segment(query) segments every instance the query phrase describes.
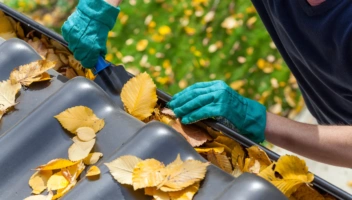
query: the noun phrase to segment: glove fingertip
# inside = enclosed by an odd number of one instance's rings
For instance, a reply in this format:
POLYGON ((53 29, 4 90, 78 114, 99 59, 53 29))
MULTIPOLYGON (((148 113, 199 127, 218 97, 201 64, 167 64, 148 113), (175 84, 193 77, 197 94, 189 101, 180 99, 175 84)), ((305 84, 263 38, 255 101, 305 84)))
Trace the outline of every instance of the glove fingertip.
POLYGON ((184 124, 189 124, 194 123, 188 118, 190 117, 185 117, 181 119, 181 123, 184 124))

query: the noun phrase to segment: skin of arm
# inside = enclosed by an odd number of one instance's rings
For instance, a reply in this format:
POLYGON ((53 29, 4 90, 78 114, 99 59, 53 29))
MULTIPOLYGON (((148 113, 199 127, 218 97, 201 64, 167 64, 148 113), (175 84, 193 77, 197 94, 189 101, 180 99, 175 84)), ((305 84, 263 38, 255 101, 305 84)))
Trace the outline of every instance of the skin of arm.
POLYGON ((119 6, 122 1, 123 0, 105 0, 106 2, 115 7, 119 6))
POLYGON ((313 125, 301 123, 291 120, 285 118, 271 113, 267 113, 267 124, 265 132, 266 139, 270 142, 278 146, 306 157, 314 160, 333 165, 343 167, 352 168, 352 126, 333 126, 313 125))

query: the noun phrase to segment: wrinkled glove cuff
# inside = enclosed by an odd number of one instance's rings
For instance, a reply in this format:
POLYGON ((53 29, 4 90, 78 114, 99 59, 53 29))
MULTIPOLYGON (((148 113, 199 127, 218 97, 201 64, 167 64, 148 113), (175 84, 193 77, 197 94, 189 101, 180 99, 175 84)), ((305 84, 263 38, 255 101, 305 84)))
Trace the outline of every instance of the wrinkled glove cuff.
POLYGON ((114 26, 116 22, 117 17, 120 11, 120 7, 114 7, 103 0, 80 0, 78 5, 77 8, 79 10, 90 18, 99 22, 105 25, 111 30, 114 26))
POLYGON ((246 135, 254 141, 258 143, 264 142, 265 138, 266 118, 266 107, 261 104, 257 102, 250 99, 246 99, 246 101, 248 101, 246 112, 246 117, 244 122, 242 128, 241 132, 246 135))

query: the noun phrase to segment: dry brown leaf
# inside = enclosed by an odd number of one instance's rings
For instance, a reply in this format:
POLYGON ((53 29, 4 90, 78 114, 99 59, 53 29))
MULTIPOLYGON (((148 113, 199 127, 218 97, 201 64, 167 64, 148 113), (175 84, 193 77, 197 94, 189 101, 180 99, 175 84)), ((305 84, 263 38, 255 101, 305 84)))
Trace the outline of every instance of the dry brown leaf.
POLYGON ((50 190, 48 194, 49 195, 33 195, 26 198, 23 200, 51 200, 53 196, 53 194, 50 190))
POLYGON ((89 127, 81 127, 76 130, 76 131, 78 139, 80 139, 82 141, 87 142, 95 138, 96 137, 95 130, 89 127))
POLYGON ((162 108, 164 109, 161 109, 160 113, 164 115, 168 115, 167 116, 172 118, 175 119, 177 118, 175 114, 171 109, 167 108, 162 108))
POLYGON ((73 162, 69 160, 63 159, 56 159, 49 161, 47 164, 36 167, 35 170, 42 170, 40 171, 47 170, 54 170, 61 169, 72 166, 76 164, 77 164, 77 162, 73 162))
POLYGON ((78 161, 83 159, 87 157, 92 149, 96 141, 95 139, 89 140, 91 141, 86 142, 79 140, 77 136, 76 136, 72 139, 74 143, 69 147, 68 152, 68 156, 71 161, 78 161))
POLYGON ((227 154, 223 154, 217 153, 212 150, 207 153, 207 160, 213 164, 217 166, 226 172, 230 173, 231 175, 232 171, 232 166, 230 161, 226 155, 227 154))
POLYGON ((6 81, 0 82, 0 120, 2 116, 2 115, 6 113, 8 109, 16 105, 15 98, 16 100, 16 95, 19 91, 21 89, 21 85, 19 83, 15 84, 11 84, 11 81, 7 80, 9 81, 6 81))
POLYGON ((92 152, 94 153, 90 153, 87 157, 83 159, 84 164, 88 165, 92 165, 96 164, 101 157, 103 157, 103 154, 99 152, 92 152))
POLYGON ((242 169, 239 165, 234 165, 234 169, 232 173, 231 174, 235 177, 237 178, 238 177, 243 174, 242 169))
POLYGON ((247 148, 248 154, 249 157, 259 161, 260 165, 260 171, 264 170, 264 169, 272 163, 267 154, 261 149, 257 146, 253 146, 249 148, 247 148))
POLYGON ((100 175, 100 169, 96 166, 95 165, 91 167, 88 171, 86 175, 88 177, 100 175))
POLYGON ((132 156, 128 155, 126 156, 122 156, 109 163, 105 163, 105 164, 109 169, 111 174, 114 178, 114 179, 118 181, 119 183, 124 184, 132 185, 132 176, 133 170, 138 163, 142 161, 141 159, 135 156, 132 156))
POLYGON ((201 183, 197 182, 192 185, 180 191, 174 192, 170 192, 169 195, 170 196, 172 200, 192 200, 194 196, 198 191, 201 183))
POLYGON ((207 153, 211 151, 214 151, 216 153, 223 153, 224 151, 224 147, 215 147, 211 148, 195 148, 196 151, 201 154, 203 153, 207 153))
POLYGON ((74 69, 69 67, 66 69, 65 75, 68 79, 72 79, 76 77, 77 77, 77 75, 74 69))
POLYGON ((225 152, 229 155, 231 155, 232 150, 228 147, 225 145, 215 141, 211 142, 209 142, 205 143, 205 146, 210 148, 214 148, 223 147, 225 152))
POLYGON ((69 55, 68 58, 69 66, 72 67, 79 76, 83 76, 84 78, 85 74, 83 68, 83 66, 72 56, 74 55, 69 55))
POLYGON ((16 24, 16 33, 17 37, 21 38, 19 39, 24 39, 25 37, 24 32, 20 24, 22 23, 18 22, 16 24))
POLYGON ((55 190, 62 189, 68 186, 70 182, 65 177, 62 172, 63 171, 60 171, 52 175, 49 179, 47 183, 47 187, 49 191, 51 190, 55 190))
POLYGON ((33 189, 32 193, 35 194, 39 194, 43 192, 47 187, 47 182, 51 176, 52 175, 52 171, 48 171, 50 170, 46 171, 36 171, 31 177, 29 181, 29 184, 32 189, 33 189))
POLYGON ((55 62, 55 66, 52 68, 57 71, 58 70, 64 65, 61 61, 61 60, 58 55, 53 52, 55 51, 52 51, 48 53, 46 57, 46 60, 55 62))
POLYGON ((178 119, 171 122, 170 125, 171 126, 178 132, 182 134, 191 145, 193 147, 197 147, 202 145, 207 141, 211 139, 209 135, 199 127, 198 127, 194 125, 185 125, 181 124, 180 120, 178 119))
POLYGON ((20 83, 25 86, 29 86, 30 85, 34 82, 39 82, 48 80, 48 74, 42 75, 44 73, 48 70, 54 67, 56 63, 51 61, 43 60, 39 60, 25 65, 20 66, 19 69, 15 69, 11 72, 10 77, 11 83, 13 84, 20 83))
POLYGON ((142 161, 135 165, 132 175, 132 182, 134 190, 147 187, 154 187, 161 183, 164 179, 165 177, 162 173, 165 167, 164 164, 154 159, 147 159, 143 161, 142 161))
POLYGON ((16 34, 14 28, 11 23, 10 21, 2 11, 0 11, 0 37, 1 37, 6 40, 13 38, 16 38, 16 34))
POLYGON ((76 134, 76 130, 81 127, 89 127, 93 129, 96 133, 98 132, 104 127, 105 123, 103 119, 99 119, 90 108, 83 106, 77 106, 68 109, 56 116, 55 117, 65 129, 69 131, 74 134, 76 134))
POLYGON ((164 173, 166 177, 164 181, 157 186, 159 187, 161 191, 168 192, 175 191, 179 191, 191 185, 204 179, 206 172, 207 167, 210 163, 205 163, 195 160, 188 160, 184 162, 181 161, 179 154, 178 156, 174 162, 168 165, 165 169, 163 173, 164 173))
POLYGON ((121 99, 124 104, 126 111, 133 116, 141 120, 148 118, 152 114, 157 102, 156 87, 151 77, 146 73, 142 73, 131 79, 125 84, 122 90, 121 95, 121 99))
POLYGON ((43 58, 46 58, 46 56, 48 52, 47 48, 45 46, 41 41, 41 40, 36 37, 32 38, 34 39, 28 40, 27 44, 28 43, 31 47, 32 46, 35 51, 43 58))
POLYGON ((272 164, 259 173, 259 177, 260 176, 269 181, 274 185, 288 197, 293 193, 303 184, 312 182, 314 178, 314 175, 308 172, 308 169, 306 165, 304 160, 299 159, 298 157, 294 156, 284 155, 286 156, 281 156, 276 164, 272 164))
POLYGON ((318 192, 312 188, 308 185, 307 184, 303 184, 296 190, 297 191, 293 193, 291 197, 292 197, 296 200, 325 200, 325 198, 318 192))

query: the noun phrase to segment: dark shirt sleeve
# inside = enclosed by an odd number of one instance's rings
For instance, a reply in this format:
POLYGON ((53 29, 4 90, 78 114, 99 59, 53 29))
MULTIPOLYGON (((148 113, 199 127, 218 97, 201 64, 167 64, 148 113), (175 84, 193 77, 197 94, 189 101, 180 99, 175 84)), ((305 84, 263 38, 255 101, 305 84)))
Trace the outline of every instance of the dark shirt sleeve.
POLYGON ((309 110, 317 119, 319 123, 326 124, 352 124, 352 2, 348 0, 328 0, 317 6, 313 7, 308 4, 306 0, 252 0, 261 18, 282 56, 296 78, 298 82, 304 98, 309 110))

